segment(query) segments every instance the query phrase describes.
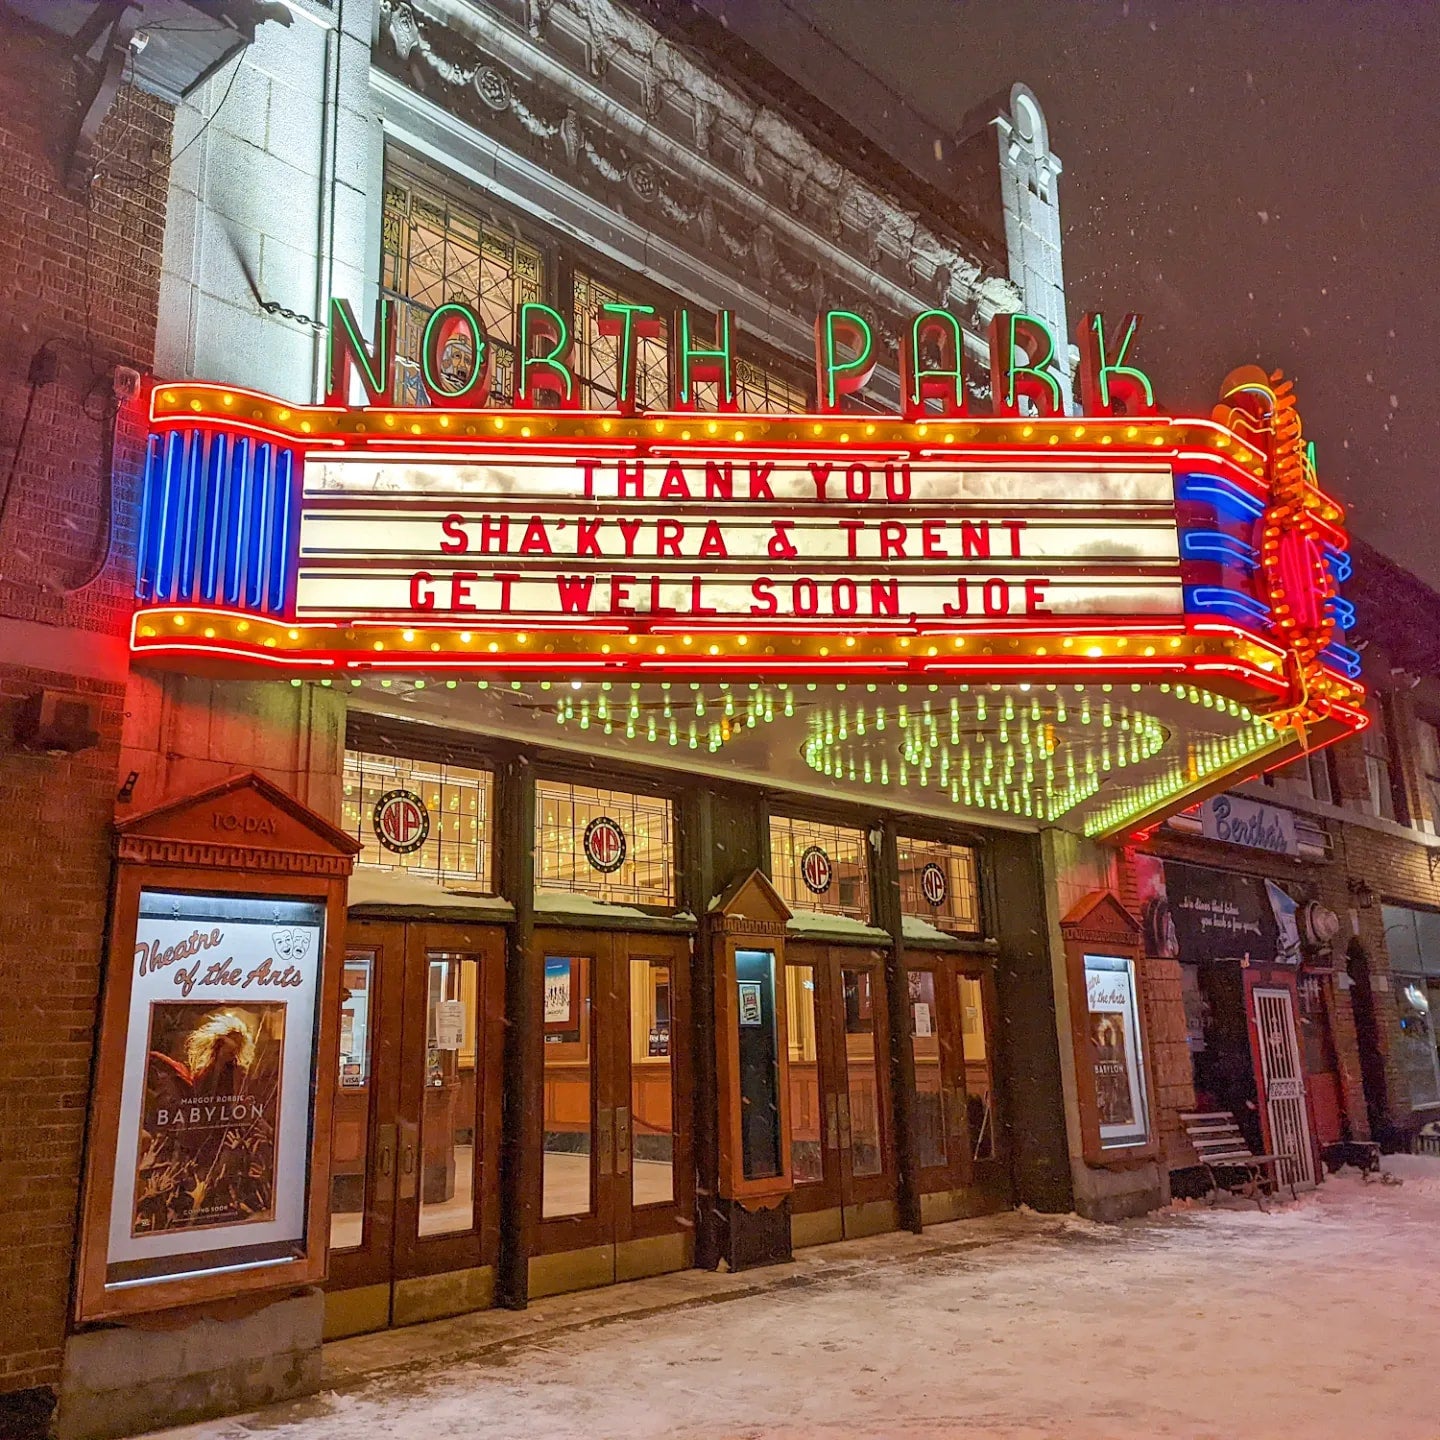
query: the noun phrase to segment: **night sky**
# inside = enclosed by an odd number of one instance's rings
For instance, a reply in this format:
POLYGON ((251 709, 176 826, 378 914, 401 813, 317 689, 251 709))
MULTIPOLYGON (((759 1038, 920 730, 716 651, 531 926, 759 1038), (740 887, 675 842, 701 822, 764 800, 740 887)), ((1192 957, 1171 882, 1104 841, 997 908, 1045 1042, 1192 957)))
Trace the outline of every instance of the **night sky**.
POLYGON ((1060 157, 1067 293, 1073 327, 1081 309, 1143 313, 1137 359, 1153 378, 1163 405, 1208 413, 1225 373, 1250 360, 1293 374, 1307 435, 1317 442, 1322 481, 1350 506, 1352 528, 1440 587, 1440 527, 1433 522, 1437 467, 1423 438, 1440 428, 1436 354, 1440 339, 1440 158, 1440 4, 1432 0, 882 0, 701 0, 753 44, 778 27, 790 37, 770 58, 796 74, 825 60, 826 36, 907 100, 940 138, 955 134, 969 109, 1018 80, 1031 85, 1048 115, 1052 147, 1060 157))

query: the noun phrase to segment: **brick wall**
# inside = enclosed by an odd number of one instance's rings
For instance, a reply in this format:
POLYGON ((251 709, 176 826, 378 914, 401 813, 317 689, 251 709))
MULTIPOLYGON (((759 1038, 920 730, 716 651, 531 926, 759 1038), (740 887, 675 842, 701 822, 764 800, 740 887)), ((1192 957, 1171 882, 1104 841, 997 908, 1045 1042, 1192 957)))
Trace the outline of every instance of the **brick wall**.
POLYGON ((7 278, 0 318, 0 486, 14 465, 11 496, 0 537, 0 802, 8 824, 0 869, 0 1268, 0 1433, 15 1433, 45 1410, 59 1372, 68 1306, 75 1217, 110 866, 109 853, 124 699, 124 635, 129 616, 139 450, 136 416, 121 416, 116 430, 113 509, 106 484, 110 373, 116 364, 147 367, 153 352, 171 122, 169 107, 123 86, 98 140, 103 171, 94 185, 66 189, 64 157, 79 114, 78 72, 58 41, 0 12, 0 146, 7 176, 0 190, 0 272, 7 278), (90 697, 96 702, 100 745, 66 759, 17 751, 12 740, 16 705, 41 687, 90 697), (58 359, 56 382, 37 391, 17 461, 31 356, 44 344, 58 359), (105 555, 107 511, 113 524, 108 562, 93 583, 80 585, 105 555))

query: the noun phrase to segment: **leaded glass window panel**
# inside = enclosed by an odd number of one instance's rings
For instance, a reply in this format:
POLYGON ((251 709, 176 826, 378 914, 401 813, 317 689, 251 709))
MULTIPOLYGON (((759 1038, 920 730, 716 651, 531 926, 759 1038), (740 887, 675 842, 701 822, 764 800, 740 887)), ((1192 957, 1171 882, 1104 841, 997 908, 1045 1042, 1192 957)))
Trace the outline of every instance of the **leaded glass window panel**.
MULTIPOLYGON (((512 230, 415 178, 403 174, 386 185, 382 230, 382 287, 397 305, 397 361, 402 405, 425 405, 427 401, 420 379, 421 340, 428 316, 441 304, 454 299, 471 305, 483 322, 493 350, 490 404, 512 405, 515 385, 515 318, 521 304, 544 299, 545 257, 541 249, 512 230)), ((446 363, 463 370, 465 355, 447 356, 446 363)))

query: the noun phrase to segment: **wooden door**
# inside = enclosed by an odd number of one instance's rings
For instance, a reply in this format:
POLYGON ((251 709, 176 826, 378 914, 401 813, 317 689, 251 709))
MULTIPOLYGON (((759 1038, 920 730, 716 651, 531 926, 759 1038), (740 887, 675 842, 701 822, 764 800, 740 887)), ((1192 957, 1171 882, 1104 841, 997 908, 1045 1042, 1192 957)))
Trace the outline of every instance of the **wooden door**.
POLYGON ((895 1183, 888 1069, 888 1025, 881 951, 795 944, 787 949, 787 1012, 790 1028, 790 1100, 795 1244, 806 1244, 893 1228, 895 1183))
POLYGON ((693 1166, 691 1140, 689 1025, 689 940, 682 936, 600 931, 541 930, 535 935, 543 963, 544 1095, 536 1142, 541 1148, 541 1220, 538 1257, 531 1264, 531 1296, 683 1268, 693 1260, 693 1166))
POLYGON ((503 933, 496 927, 351 921, 341 1005, 340 1082, 334 1120, 327 1328, 334 1336, 437 1317, 490 1304, 498 1242, 497 1196, 503 1011, 503 933))

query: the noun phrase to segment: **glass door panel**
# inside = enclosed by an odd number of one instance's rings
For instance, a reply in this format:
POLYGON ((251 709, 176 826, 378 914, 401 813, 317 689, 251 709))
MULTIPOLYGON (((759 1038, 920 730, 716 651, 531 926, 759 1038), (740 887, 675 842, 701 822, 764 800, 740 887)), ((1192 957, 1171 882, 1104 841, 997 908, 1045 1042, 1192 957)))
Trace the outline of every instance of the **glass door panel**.
POLYGON ((791 1159, 794 1184, 801 1186, 824 1180, 824 1096, 822 1092, 817 1028, 815 966, 790 963, 786 968, 789 1063, 789 1099, 791 1159))
POLYGON ((353 1250, 363 1244, 366 1203, 366 1169, 372 1119, 370 1006, 377 951, 356 949, 347 952, 342 977, 338 1078, 332 1136, 330 1250, 353 1250))
POLYGON ((479 960, 475 957, 430 950, 426 957, 427 974, 425 1080, 421 1116, 419 1236, 463 1233, 476 1227, 474 1188, 480 1086, 477 1075, 479 960))
POLYGON ((844 1053, 846 1072, 846 1104, 841 1113, 841 1142, 850 1152, 850 1172, 855 1177, 879 1176, 885 1169, 881 1112, 880 1063, 875 1008, 878 1001, 878 971, 844 968, 841 972, 844 1013, 844 1053))
MULTIPOLYGON (((590 990, 592 959, 588 956, 546 954, 544 961, 543 1174, 542 1215, 545 1219, 589 1215, 594 1207, 594 1099, 596 1050, 590 990)), ((603 1137, 607 1151, 611 1139, 603 1137)))
POLYGON ((972 1158, 980 1160, 993 1158, 995 1153, 991 1035, 985 986, 980 975, 957 975, 960 1009, 965 1099, 972 1158))
POLYGON ((932 970, 910 969, 909 984, 915 1075, 914 1135, 917 1162, 921 1170, 947 1166, 949 1160, 944 1093, 945 1083, 941 1045, 941 1021, 937 1001, 936 973, 932 970))
POLYGON ((631 957, 630 962, 630 1050, 631 1204, 638 1206, 674 1203, 676 1147, 674 1078, 672 1055, 672 973, 670 964, 650 957, 631 957))

